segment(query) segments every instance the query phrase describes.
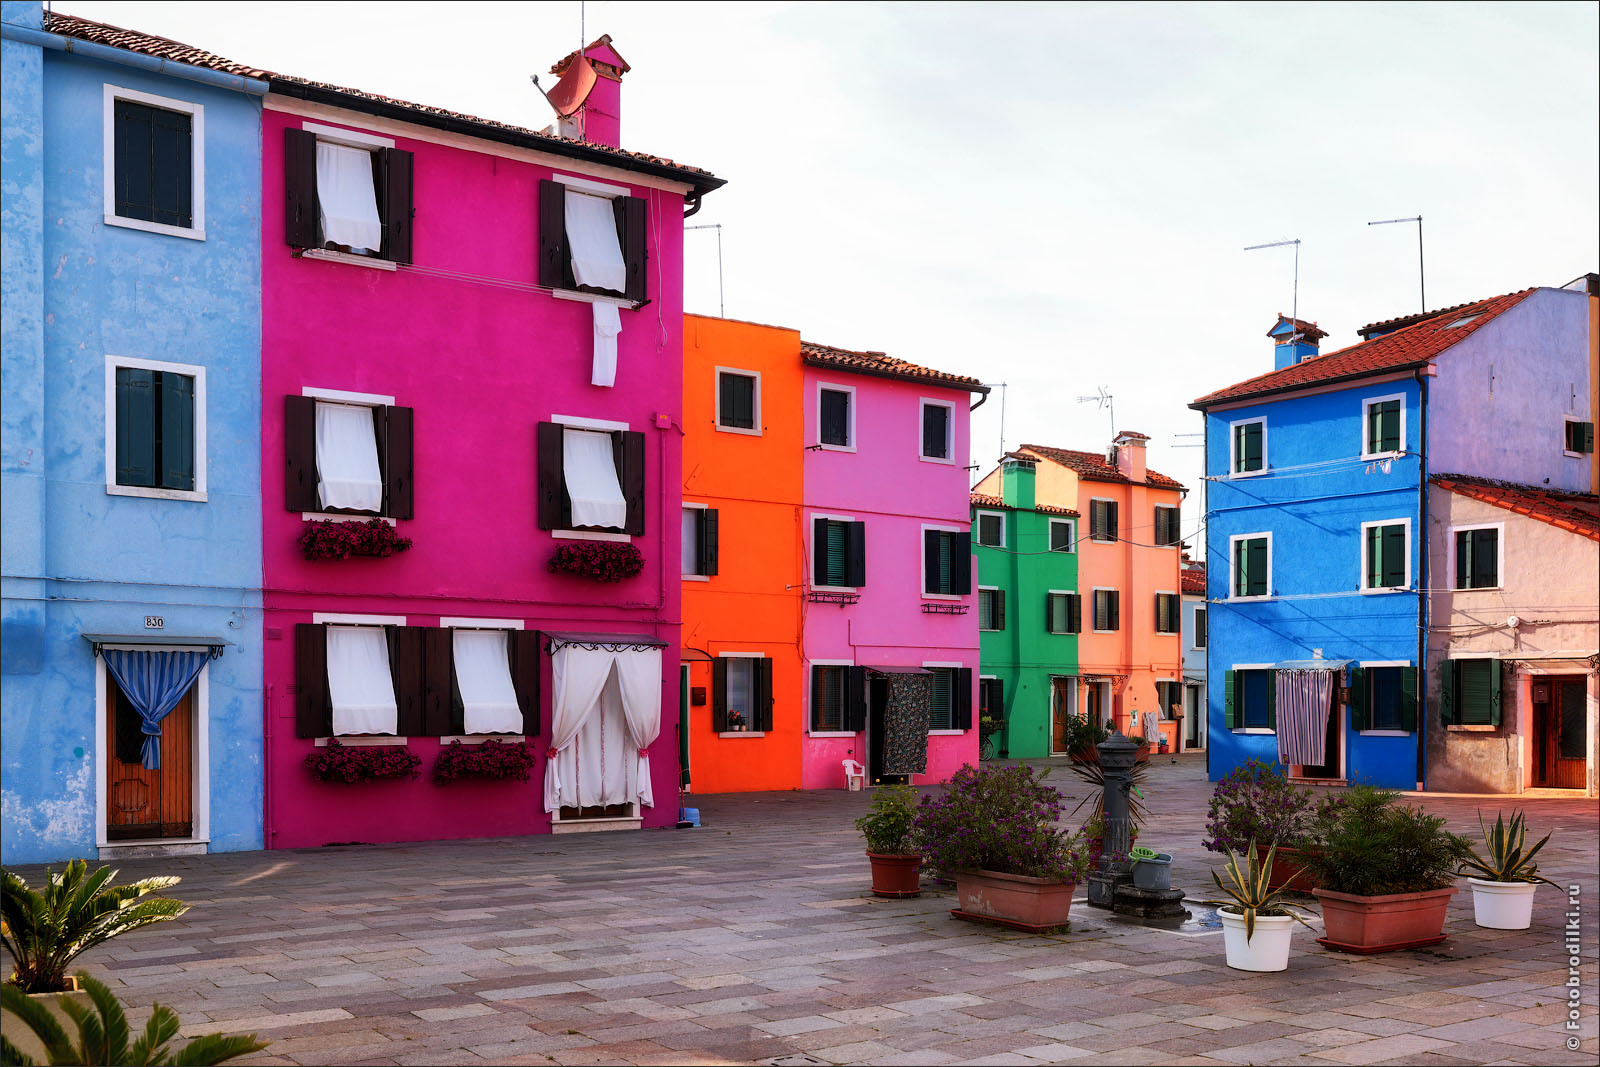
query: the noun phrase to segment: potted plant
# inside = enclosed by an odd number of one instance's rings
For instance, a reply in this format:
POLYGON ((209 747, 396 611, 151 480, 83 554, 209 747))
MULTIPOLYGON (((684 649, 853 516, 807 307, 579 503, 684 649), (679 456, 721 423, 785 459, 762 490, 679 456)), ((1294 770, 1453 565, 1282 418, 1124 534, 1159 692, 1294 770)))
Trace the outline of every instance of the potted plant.
POLYGON ((599 541, 579 541, 558 546, 547 563, 547 569, 553 573, 564 573, 606 583, 620 582, 636 576, 642 572, 645 560, 639 549, 630 543, 599 541))
POLYGON ((1098 763, 1099 755, 1095 746, 1109 737, 1109 732, 1102 725, 1078 716, 1069 716, 1063 725, 1063 741, 1065 753, 1076 763, 1098 763))
POLYGON ((441 749, 432 769, 432 779, 435 785, 444 786, 462 778, 505 779, 527 781, 537 761, 533 748, 526 742, 507 743, 492 738, 475 745, 464 745, 457 739, 441 749))
POLYGON ((952 916, 1037 932, 1066 925, 1074 889, 1088 874, 1087 857, 1081 837, 1056 825, 1062 808, 1060 795, 1026 765, 976 768, 969 764, 956 771, 940 796, 924 796, 915 818, 914 833, 922 845, 928 863, 938 874, 955 880, 959 904, 952 916))
POLYGON ((734 732, 743 732, 746 728, 746 720, 742 711, 737 709, 730 709, 728 713, 727 722, 728 730, 734 732))
POLYGON ((303 762, 313 779, 324 782, 341 781, 348 785, 358 782, 405 777, 416 778, 422 761, 406 747, 393 745, 367 746, 345 746, 335 738, 329 740, 327 746, 308 754, 303 762))
POLYGON ((872 890, 875 896, 897 898, 917 896, 920 892, 920 870, 923 854, 914 846, 913 825, 917 812, 918 793, 908 785, 889 785, 877 789, 870 811, 854 823, 866 841, 866 852, 871 866, 872 890))
POLYGON ((104 984, 84 973, 75 977, 89 1003, 65 1002, 63 1015, 59 1017, 13 985, 0 986, 0 1000, 7 1014, 14 1015, 27 1029, 9 1028, 3 1041, 3 1062, 24 1067, 35 1063, 85 1065, 181 1064, 207 1067, 266 1048, 267 1043, 256 1040, 256 1035, 204 1034, 176 1051, 166 1046, 179 1033, 179 1019, 171 1009, 156 1003, 142 1035, 130 1045, 132 1030, 122 1005, 104 984), (65 1018, 77 1035, 75 1042, 60 1019, 65 1018))
POLYGON ((1457 873, 1476 871, 1484 877, 1468 876, 1468 882, 1472 889, 1475 921, 1479 927, 1511 930, 1528 929, 1531 924, 1533 896, 1538 883, 1555 886, 1553 882, 1538 875, 1534 857, 1549 840, 1549 833, 1524 853, 1525 825, 1523 813, 1514 810, 1509 827, 1505 824, 1503 813, 1497 813, 1496 825, 1492 831, 1486 828, 1480 811, 1480 828, 1486 845, 1482 855, 1473 850, 1464 860, 1457 873))
POLYGON ((380 517, 365 521, 311 520, 305 523, 297 542, 306 560, 344 560, 354 556, 384 557, 409 550, 413 543, 411 538, 399 536, 396 528, 380 517))
POLYGON ((1226 961, 1229 967, 1240 970, 1268 972, 1287 970, 1294 922, 1307 925, 1293 907, 1280 899, 1284 890, 1271 888, 1271 870, 1276 857, 1276 845, 1269 846, 1264 860, 1251 842, 1244 854, 1245 867, 1241 869, 1240 858, 1228 851, 1228 863, 1224 870, 1227 882, 1213 870, 1213 881, 1229 899, 1206 902, 1218 906, 1217 915, 1223 926, 1226 961))
POLYGON ((1310 790, 1292 785, 1281 767, 1254 759, 1238 767, 1216 783, 1210 802, 1204 847, 1214 852, 1229 853, 1254 847, 1263 859, 1269 848, 1277 846, 1276 862, 1270 870, 1271 888, 1309 893, 1314 880, 1306 865, 1306 854, 1316 849, 1345 800, 1336 794, 1316 803, 1310 790))
POLYGON ((1138 749, 1136 760, 1140 764, 1148 761, 1150 753, 1150 745, 1148 740, 1143 734, 1134 734, 1128 736, 1128 740, 1139 748, 1138 749))
POLYGON ((1312 891, 1322 905, 1326 936, 1317 940, 1326 947, 1363 954, 1424 946, 1444 941, 1443 926, 1457 866, 1471 853, 1464 841, 1443 828, 1445 819, 1397 802, 1398 792, 1357 785, 1347 791, 1346 800, 1317 851, 1306 856, 1318 886, 1312 891))

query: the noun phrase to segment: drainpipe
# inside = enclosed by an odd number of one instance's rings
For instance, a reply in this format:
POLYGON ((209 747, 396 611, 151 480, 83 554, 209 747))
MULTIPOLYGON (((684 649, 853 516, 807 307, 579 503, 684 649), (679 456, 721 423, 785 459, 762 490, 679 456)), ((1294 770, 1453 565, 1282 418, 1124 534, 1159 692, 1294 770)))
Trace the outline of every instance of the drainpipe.
POLYGON ((1417 646, 1417 736, 1416 775, 1418 792, 1426 790, 1426 740, 1429 717, 1427 713, 1428 670, 1426 657, 1430 604, 1428 592, 1430 585, 1430 557, 1431 531, 1429 526, 1428 495, 1429 474, 1428 463, 1428 409, 1429 389, 1428 380, 1435 372, 1432 364, 1427 364, 1413 372, 1420 389, 1420 430, 1418 499, 1419 517, 1418 556, 1419 560, 1417 646))
POLYGON ((267 95, 268 81, 191 65, 97 43, 67 37, 7 22, 0 25, 0 38, 77 55, 82 57, 196 82, 218 88, 259 96, 267 95))
MULTIPOLYGON (((1205 543, 1206 588, 1201 600, 1206 609, 1207 625, 1207 642, 1204 650, 1205 678, 1201 706, 1196 712, 1202 716, 1204 733, 1203 738, 1207 777, 1211 780, 1211 765, 1213 746, 1212 724, 1209 718, 1211 677, 1212 621, 1210 614, 1209 591, 1213 561, 1211 549, 1211 529, 1209 507, 1209 483, 1206 479, 1209 472, 1209 412, 1202 412, 1203 418, 1202 447, 1203 453, 1201 489, 1203 505, 1202 518, 1202 527, 1205 543)), ((1230 574, 1226 580, 1232 581, 1230 574)))

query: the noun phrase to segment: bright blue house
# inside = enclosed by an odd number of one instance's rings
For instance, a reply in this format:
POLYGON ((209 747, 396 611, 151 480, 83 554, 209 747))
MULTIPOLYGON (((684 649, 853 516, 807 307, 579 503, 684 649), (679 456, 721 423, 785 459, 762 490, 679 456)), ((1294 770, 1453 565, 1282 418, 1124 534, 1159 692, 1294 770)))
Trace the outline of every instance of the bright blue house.
POLYGON ((1207 544, 1209 772, 1214 781, 1250 758, 1282 763, 1292 777, 1425 789, 1427 731, 1456 729, 1425 672, 1430 634, 1425 591, 1444 578, 1423 547, 1433 524, 1426 489, 1429 475, 1448 472, 1587 491, 1592 456, 1572 452, 1572 426, 1590 420, 1588 295, 1582 290, 1534 289, 1363 328, 1359 344, 1323 356, 1317 343, 1327 335, 1313 324, 1281 317, 1269 333, 1277 355, 1273 371, 1206 395, 1190 405, 1205 414, 1208 489, 1207 544))
POLYGON ((260 380, 261 104, 266 82, 175 43, 166 58, 120 49, 114 29, 42 11, 39 2, 3 3, 3 350, 3 584, 0 594, 0 735, 4 808, 0 855, 9 864, 156 850, 197 852, 261 848, 262 770, 260 380))

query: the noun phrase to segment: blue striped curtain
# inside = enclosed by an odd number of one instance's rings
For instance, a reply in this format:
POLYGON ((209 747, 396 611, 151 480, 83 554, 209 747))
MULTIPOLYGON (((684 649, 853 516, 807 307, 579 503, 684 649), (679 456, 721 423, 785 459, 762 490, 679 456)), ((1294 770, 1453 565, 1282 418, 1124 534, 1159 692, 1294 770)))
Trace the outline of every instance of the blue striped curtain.
POLYGON ((205 652, 170 652, 103 650, 102 655, 108 670, 140 716, 143 736, 142 764, 145 769, 156 770, 160 768, 160 722, 176 707, 210 657, 205 652))
POLYGON ((1325 762, 1326 733, 1333 689, 1333 672, 1327 669, 1313 670, 1280 669, 1275 672, 1277 731, 1279 759, 1283 765, 1319 766, 1325 762))

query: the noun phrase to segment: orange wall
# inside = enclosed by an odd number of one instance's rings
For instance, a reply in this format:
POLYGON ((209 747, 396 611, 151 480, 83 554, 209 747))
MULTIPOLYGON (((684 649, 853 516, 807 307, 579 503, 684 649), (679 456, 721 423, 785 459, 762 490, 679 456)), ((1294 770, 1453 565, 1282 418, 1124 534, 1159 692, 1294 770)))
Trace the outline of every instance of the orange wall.
POLYGON ((761 653, 773 661, 773 729, 764 736, 720 736, 711 730, 711 664, 691 662, 690 686, 704 688, 706 704, 690 708, 691 791, 701 793, 799 788, 804 711, 800 633, 802 568, 801 503, 803 442, 802 368, 798 330, 689 315, 684 316, 683 501, 717 508, 720 529, 718 574, 704 581, 684 579, 682 645, 716 657, 725 652, 761 653), (730 433, 715 428, 717 367, 760 373, 761 435, 730 433))

